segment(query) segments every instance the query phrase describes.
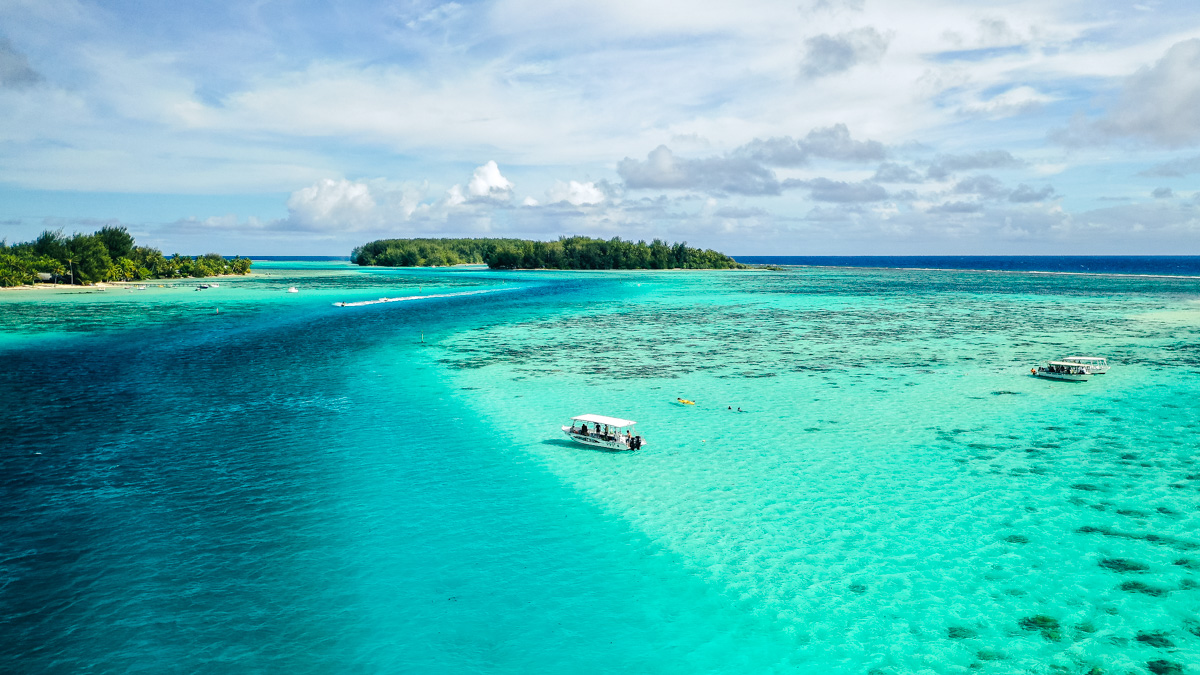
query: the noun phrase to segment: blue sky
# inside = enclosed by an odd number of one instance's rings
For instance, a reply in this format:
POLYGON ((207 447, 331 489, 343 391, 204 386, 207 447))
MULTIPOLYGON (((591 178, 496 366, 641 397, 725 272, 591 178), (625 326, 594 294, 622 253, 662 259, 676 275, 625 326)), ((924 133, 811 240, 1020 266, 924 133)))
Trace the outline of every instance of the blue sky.
POLYGON ((512 236, 548 239, 571 234, 679 240, 738 254, 1200 254, 1200 2, 868 0, 594 2, 513 0, 482 2, 250 1, 0 0, 0 237, 22 242, 47 229, 89 232, 105 224, 123 224, 142 242, 180 253, 346 255, 354 245, 383 236, 512 236))

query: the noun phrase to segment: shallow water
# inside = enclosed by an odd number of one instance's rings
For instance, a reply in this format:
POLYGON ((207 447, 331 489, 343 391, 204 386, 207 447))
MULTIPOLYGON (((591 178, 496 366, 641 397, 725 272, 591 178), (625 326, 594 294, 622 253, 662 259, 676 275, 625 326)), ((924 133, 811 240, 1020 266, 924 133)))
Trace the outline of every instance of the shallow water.
POLYGON ((345 265, 274 262, 203 292, 184 288, 68 296, 0 295, 0 390, 14 393, 0 420, 13 433, 0 452, 4 501, 0 594, 0 670, 75 672, 79 670, 522 672, 1089 672, 1145 672, 1149 661, 1200 664, 1200 436, 1200 280, 1056 276, 945 271, 801 269, 784 272, 495 273, 484 270, 360 270, 345 265), (650 445, 638 453, 604 453, 565 443, 556 426, 585 411, 635 419, 650 445), (1108 355, 1113 371, 1080 384, 1034 380, 1028 368, 1068 352, 1108 355), (450 294, 398 303, 336 308, 334 302, 450 294))

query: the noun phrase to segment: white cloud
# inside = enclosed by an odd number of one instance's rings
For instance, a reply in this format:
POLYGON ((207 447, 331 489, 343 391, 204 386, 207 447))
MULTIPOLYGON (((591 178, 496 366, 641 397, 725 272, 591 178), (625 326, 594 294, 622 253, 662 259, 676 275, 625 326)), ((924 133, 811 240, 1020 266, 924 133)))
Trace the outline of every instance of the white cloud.
POLYGON ((805 40, 806 52, 801 67, 801 74, 806 78, 820 78, 844 72, 860 64, 872 64, 880 61, 887 50, 891 38, 870 27, 866 27, 835 35, 823 34, 805 40))
POLYGON ((1144 139, 1166 147, 1193 145, 1200 141, 1200 43, 1200 38, 1180 42, 1172 46, 1158 62, 1135 73, 1126 84, 1120 103, 1107 120, 1101 122, 1101 129, 1109 133, 1144 139))
POLYGON ((511 199, 513 184, 501 174, 498 165, 493 159, 475 169, 473 175, 468 184, 467 190, 470 197, 477 199, 486 199, 498 201, 507 201, 511 199))
POLYGON ((377 205, 371 194, 369 184, 344 180, 324 179, 313 185, 297 191, 288 199, 287 206, 293 220, 300 224, 353 230, 362 229, 378 223, 377 205))
POLYGON ((1070 146, 1083 146, 1108 142, 1117 139, 1131 139, 1166 148, 1188 147, 1200 143, 1200 65, 1200 37, 1174 43, 1153 65, 1143 67, 1125 80, 1118 100, 1104 116, 1093 121, 1078 116, 1067 129, 1056 131, 1052 137, 1070 146))
POLYGON ((557 181, 546 193, 548 203, 568 203, 575 206, 594 205, 604 202, 606 198, 605 193, 592 182, 583 183, 572 180, 567 182, 557 181))
POLYGON ((989 99, 979 99, 965 103, 960 110, 965 114, 986 116, 994 119, 1013 116, 1031 111, 1059 99, 1042 93, 1030 86, 1019 86, 1008 90, 989 99))

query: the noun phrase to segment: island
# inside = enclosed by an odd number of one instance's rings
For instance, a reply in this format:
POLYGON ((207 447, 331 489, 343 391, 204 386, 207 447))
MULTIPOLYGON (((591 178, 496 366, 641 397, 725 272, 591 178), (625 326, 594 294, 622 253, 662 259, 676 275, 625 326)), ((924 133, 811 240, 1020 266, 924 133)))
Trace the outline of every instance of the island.
POLYGON ((45 231, 34 240, 10 245, 0 239, 0 288, 34 284, 40 281, 84 285, 107 281, 136 281, 161 278, 206 277, 248 273, 252 263, 248 258, 237 257, 229 259, 213 252, 196 257, 175 254, 168 258, 158 249, 137 245, 125 227, 105 226, 95 233, 66 236, 60 231, 45 231))
POLYGON ((548 269, 581 270, 638 269, 744 269, 748 267, 717 251, 688 247, 685 242, 670 244, 656 238, 651 243, 627 241, 616 237, 608 240, 579 236, 570 236, 551 241, 492 238, 445 238, 383 239, 370 242, 354 249, 351 256, 351 261, 360 266, 416 267, 446 266, 460 264, 484 264, 493 269, 548 269))

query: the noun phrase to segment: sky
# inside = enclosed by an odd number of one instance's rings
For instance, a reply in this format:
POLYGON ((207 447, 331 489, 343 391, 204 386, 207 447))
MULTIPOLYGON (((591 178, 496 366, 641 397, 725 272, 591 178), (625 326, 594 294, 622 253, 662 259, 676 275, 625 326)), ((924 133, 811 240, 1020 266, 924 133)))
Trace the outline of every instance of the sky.
POLYGON ((1200 255, 1200 3, 1194 1, 1024 0, 551 1, 191 0, 174 4, 142 0, 0 0, 0 237, 14 244, 49 230, 90 232, 114 224, 167 254, 349 255, 354 246, 383 237, 516 237, 548 240, 567 235, 679 241, 736 255, 1200 255))

